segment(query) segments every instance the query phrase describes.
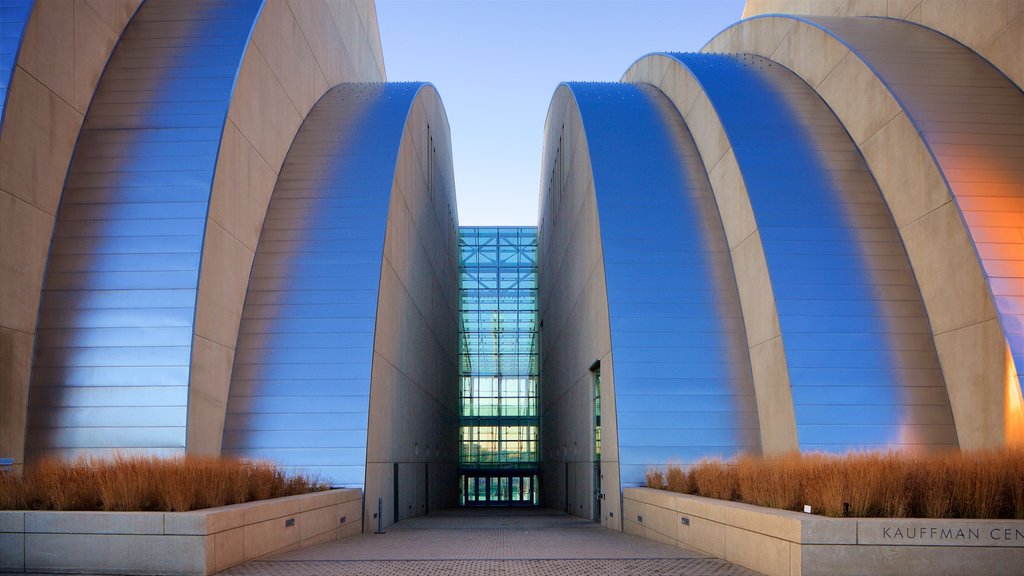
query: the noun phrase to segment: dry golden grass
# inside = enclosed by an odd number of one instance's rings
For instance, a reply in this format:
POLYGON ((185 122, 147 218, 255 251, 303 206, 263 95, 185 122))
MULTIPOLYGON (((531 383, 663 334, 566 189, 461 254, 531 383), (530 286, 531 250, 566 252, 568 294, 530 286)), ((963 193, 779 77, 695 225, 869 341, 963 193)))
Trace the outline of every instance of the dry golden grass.
MULTIPOLYGON (((649 487, 659 489, 666 489, 667 485, 665 479, 665 472, 659 469, 652 467, 648 467, 645 472, 646 484, 649 487)), ((668 469, 670 473, 675 469, 670 465, 668 469)))
POLYGON ((735 499, 737 491, 737 479, 734 468, 726 463, 719 460, 704 460, 693 466, 689 471, 689 479, 688 484, 692 485, 695 494, 712 498, 727 500, 735 499))
POLYGON ((288 476, 272 464, 265 462, 245 462, 239 459, 194 457, 166 458, 121 455, 109 460, 81 459, 72 462, 46 458, 29 466, 20 478, 12 474, 0 474, 0 509, 140 511, 185 511, 305 493, 327 488, 318 482, 303 476, 288 476))
POLYGON ((799 506, 800 495, 799 456, 791 455, 778 460, 766 461, 746 456, 739 459, 736 463, 737 489, 737 499, 757 505, 785 509, 795 509, 799 506))
POLYGON ((666 485, 668 490, 679 492, 691 492, 695 489, 690 482, 690 476, 684 472, 682 468, 678 466, 669 466, 666 472, 665 477, 666 485))
POLYGON ((1024 448, 1008 448, 1003 450, 915 455, 896 452, 860 452, 843 455, 795 454, 769 460, 744 456, 733 462, 707 459, 685 469, 671 463, 665 471, 652 468, 647 471, 648 485, 680 492, 789 510, 802 510, 804 505, 810 505, 815 513, 829 516, 1024 519, 1024 448))

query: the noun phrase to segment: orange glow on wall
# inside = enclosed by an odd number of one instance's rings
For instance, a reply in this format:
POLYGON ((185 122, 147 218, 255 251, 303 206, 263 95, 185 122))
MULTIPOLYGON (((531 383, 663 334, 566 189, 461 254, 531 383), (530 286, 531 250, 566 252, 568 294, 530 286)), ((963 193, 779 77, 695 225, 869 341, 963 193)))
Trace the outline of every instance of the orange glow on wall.
POLYGON ((1007 346, 1005 366, 1006 373, 1005 382, 1005 416, 1004 420, 1006 444, 1014 446, 1024 445, 1024 406, 1019 379, 1012 356, 1007 346))

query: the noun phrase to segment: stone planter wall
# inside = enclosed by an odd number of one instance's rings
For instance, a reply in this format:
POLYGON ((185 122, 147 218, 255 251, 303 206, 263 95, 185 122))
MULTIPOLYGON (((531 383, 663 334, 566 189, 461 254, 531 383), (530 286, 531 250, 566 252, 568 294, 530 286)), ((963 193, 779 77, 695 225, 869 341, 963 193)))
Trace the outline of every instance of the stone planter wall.
POLYGON ((772 576, 847 575, 983 575, 1020 574, 1024 566, 1024 521, 1004 520, 829 518, 644 488, 632 488, 624 490, 623 519, 625 532, 661 542, 696 549, 772 576))
POLYGON ((335 490, 188 512, 72 512, 0 511, 0 572, 45 572, 119 574, 160 574, 190 576, 212 574, 249 560, 348 536, 361 532, 362 492, 357 490, 335 490))

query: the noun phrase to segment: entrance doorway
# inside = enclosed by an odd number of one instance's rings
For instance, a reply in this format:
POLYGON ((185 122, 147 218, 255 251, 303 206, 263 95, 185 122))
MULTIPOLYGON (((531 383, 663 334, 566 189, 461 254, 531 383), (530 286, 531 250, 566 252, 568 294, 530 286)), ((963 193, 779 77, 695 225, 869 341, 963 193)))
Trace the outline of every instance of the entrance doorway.
POLYGON ((593 509, 593 520, 601 522, 601 501, 603 497, 601 486, 601 380, 600 361, 598 360, 591 367, 593 387, 593 446, 594 450, 593 493, 594 498, 593 509))
POLYGON ((506 474, 496 472, 485 475, 461 475, 461 501, 466 506, 536 506, 538 502, 537 482, 538 478, 536 474, 525 475, 521 473, 506 474))

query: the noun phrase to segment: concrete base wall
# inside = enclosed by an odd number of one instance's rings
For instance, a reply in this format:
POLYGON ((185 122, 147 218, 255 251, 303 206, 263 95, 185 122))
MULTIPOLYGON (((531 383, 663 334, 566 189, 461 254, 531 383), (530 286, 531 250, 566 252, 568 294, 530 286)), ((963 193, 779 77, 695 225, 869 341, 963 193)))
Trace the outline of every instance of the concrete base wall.
POLYGON ((625 532, 660 542, 698 550, 770 575, 892 575, 1019 574, 1024 557, 1024 521, 1012 520, 829 518, 644 488, 624 490, 623 522, 625 532))
POLYGON ((198 575, 212 574, 256 558, 330 541, 360 533, 362 498, 361 490, 333 490, 310 494, 187 512, 64 512, 0 511, 0 572, 13 572, 198 575))

